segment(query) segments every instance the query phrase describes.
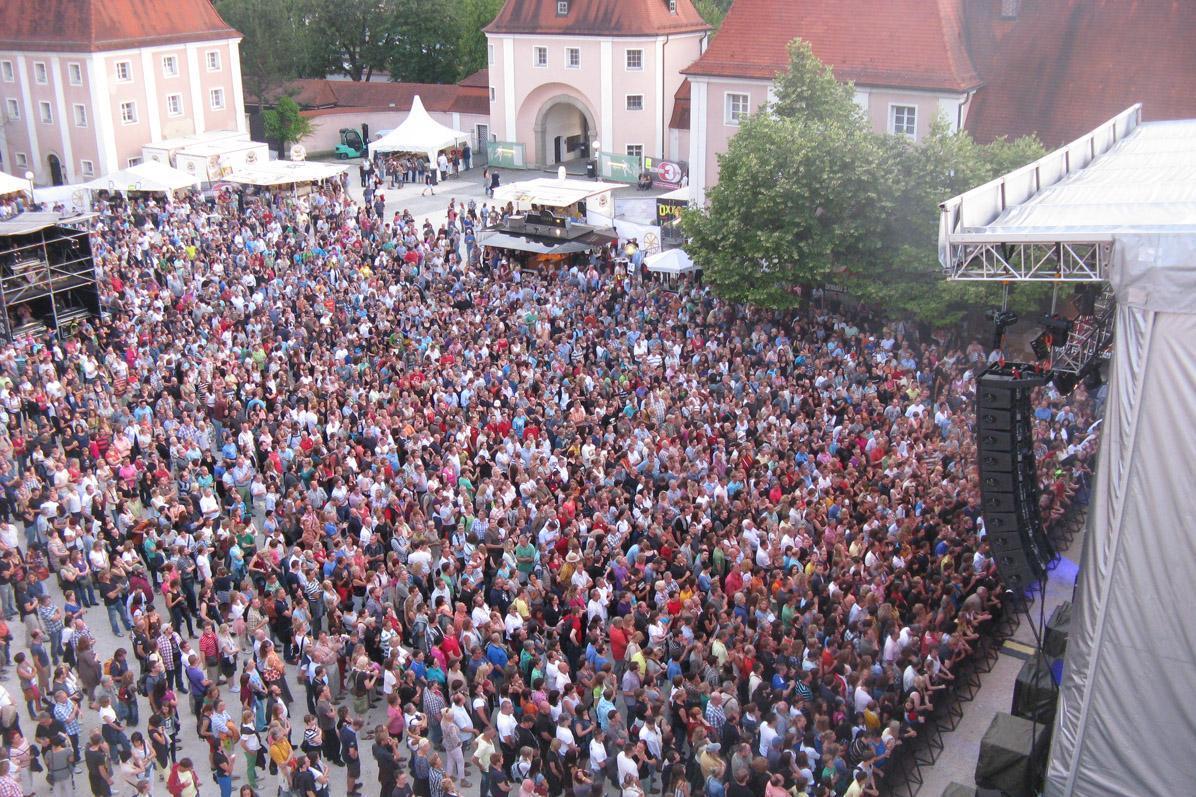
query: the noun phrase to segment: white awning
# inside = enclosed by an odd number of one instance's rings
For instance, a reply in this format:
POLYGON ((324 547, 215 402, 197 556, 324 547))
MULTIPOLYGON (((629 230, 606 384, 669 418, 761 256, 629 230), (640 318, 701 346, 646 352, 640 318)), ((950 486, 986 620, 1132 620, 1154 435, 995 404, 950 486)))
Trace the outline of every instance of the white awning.
POLYGON ((13 176, 0 171, 0 196, 21 192, 29 193, 30 185, 29 181, 13 176))
POLYGON ((644 260, 645 267, 651 272, 674 275, 696 271, 698 267, 684 250, 679 248, 675 248, 648 255, 644 260))
POLYGON ((604 182, 589 180, 549 178, 537 178, 501 186, 495 191, 494 198, 496 204, 501 206, 509 202, 515 203, 518 208, 533 205, 548 207, 567 207, 596 196, 618 189, 628 187, 625 183, 604 182))
POLYGON ((169 193, 199 186, 197 178, 187 173, 160 162, 147 161, 96 179, 85 185, 92 190, 106 190, 124 192, 137 191, 155 193, 169 193))
POLYGON ((336 177, 347 170, 348 166, 312 161, 297 161, 275 160, 240 169, 224 179, 229 181, 249 185, 270 186, 320 182, 336 177))

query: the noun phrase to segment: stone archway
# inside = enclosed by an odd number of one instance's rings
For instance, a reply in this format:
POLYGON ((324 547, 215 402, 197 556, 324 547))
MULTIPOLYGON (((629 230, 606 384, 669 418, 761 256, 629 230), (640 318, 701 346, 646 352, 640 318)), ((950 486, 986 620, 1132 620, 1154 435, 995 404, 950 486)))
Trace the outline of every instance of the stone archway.
MULTIPOLYGON (((533 133, 536 144, 536 160, 539 165, 547 167, 557 162, 557 136, 548 135, 553 131, 553 121, 555 116, 559 116, 561 110, 573 109, 580 118, 585 147, 584 158, 593 156, 589 153, 589 144, 597 134, 597 126, 593 115, 584 102, 569 94, 562 93, 550 97, 542 103, 536 116, 533 133)), ((562 162, 572 158, 561 158, 562 162)))

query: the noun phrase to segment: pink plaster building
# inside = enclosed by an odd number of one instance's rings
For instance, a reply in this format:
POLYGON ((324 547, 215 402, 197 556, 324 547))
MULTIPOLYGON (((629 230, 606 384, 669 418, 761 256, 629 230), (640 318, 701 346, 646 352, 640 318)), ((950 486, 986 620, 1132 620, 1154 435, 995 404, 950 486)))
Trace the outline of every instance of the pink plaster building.
POLYGON ((688 0, 508 0, 494 21, 487 28, 491 134, 499 140, 524 143, 527 162, 545 166, 590 157, 592 143, 599 141, 603 152, 682 159, 687 155, 669 135, 668 126, 684 76, 681 71, 700 56, 710 29, 688 0))
POLYGON ((21 176, 30 170, 39 184, 85 181, 140 162, 142 146, 153 141, 213 131, 246 129, 238 47, 241 35, 225 23, 207 0, 3 0, 0 4, 0 169, 21 176))

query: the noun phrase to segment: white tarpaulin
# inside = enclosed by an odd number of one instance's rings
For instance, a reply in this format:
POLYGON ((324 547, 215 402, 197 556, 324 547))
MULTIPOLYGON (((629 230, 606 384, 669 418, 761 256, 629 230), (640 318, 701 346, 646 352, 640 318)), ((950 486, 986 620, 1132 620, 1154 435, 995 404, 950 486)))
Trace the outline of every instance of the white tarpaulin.
POLYGON ((197 177, 159 162, 144 162, 96 179, 85 185, 92 190, 106 190, 124 192, 135 191, 172 194, 176 191, 198 187, 197 177))
POLYGON ((697 266, 683 249, 673 248, 647 256, 644 261, 647 270, 651 272, 674 275, 692 272, 698 270, 697 266))
POLYGON ((0 196, 4 196, 10 194, 20 192, 24 192, 28 193, 30 189, 30 184, 28 180, 18 178, 0 171, 0 196))
POLYGON ((376 152, 408 152, 426 154, 431 164, 435 164, 440 151, 468 143, 468 134, 444 125, 432 119, 425 109, 419 96, 413 98, 411 109, 407 117, 400 126, 368 145, 368 151, 371 156, 376 152))
POLYGON ((509 202, 514 203, 517 209, 527 209, 533 205, 544 207, 568 207, 585 200, 589 211, 596 211, 601 215, 609 217, 613 209, 608 192, 627 187, 625 184, 567 178, 563 179, 557 178, 537 178, 500 186, 494 193, 495 205, 502 206, 509 202), (595 200, 591 208, 589 202, 591 198, 595 200))
POLYGON ((336 177, 347 170, 348 166, 312 161, 293 161, 275 160, 237 170, 225 179, 231 182, 260 186, 272 186, 320 182, 336 177))

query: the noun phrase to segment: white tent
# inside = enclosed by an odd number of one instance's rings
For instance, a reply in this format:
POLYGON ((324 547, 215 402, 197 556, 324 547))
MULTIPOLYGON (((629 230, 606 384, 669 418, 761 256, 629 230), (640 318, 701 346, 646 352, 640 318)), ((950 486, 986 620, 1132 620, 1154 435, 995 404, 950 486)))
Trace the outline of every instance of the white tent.
POLYGON ((312 183, 319 182, 336 177, 347 170, 348 166, 311 161, 295 161, 275 160, 241 168, 225 178, 229 181, 248 185, 269 186, 312 183))
POLYGON ((172 194, 176 191, 198 187, 198 178, 163 163, 152 161, 142 163, 96 179, 85 185, 92 190, 105 190, 125 192, 136 191, 172 194))
POLYGON ((426 111, 419 96, 413 98, 411 109, 407 117, 400 126, 368 145, 368 149, 371 156, 376 152, 410 152, 426 154, 430 163, 435 164, 438 154, 441 150, 468 143, 468 135, 433 120, 426 111))
POLYGON ((648 271, 662 274, 675 275, 697 271, 698 267, 683 249, 675 248, 649 255, 643 260, 648 271))
POLYGON ((24 192, 28 193, 30 189, 30 185, 29 181, 13 176, 0 171, 0 196, 6 195, 19 192, 24 192))

